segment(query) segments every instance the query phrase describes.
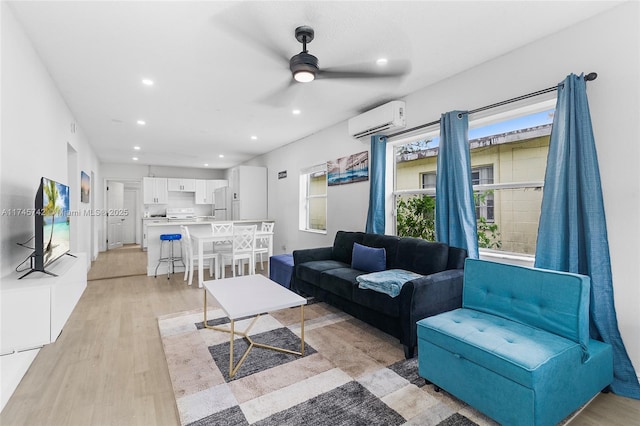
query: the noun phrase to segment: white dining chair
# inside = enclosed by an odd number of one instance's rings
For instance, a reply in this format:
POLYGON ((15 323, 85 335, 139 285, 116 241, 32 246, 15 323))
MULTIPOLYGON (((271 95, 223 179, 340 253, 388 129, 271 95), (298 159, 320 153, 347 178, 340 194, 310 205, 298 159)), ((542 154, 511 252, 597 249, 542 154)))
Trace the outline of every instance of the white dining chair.
POLYGON ((227 239, 215 241, 213 244, 213 251, 218 252, 227 252, 231 251, 232 242, 233 226, 233 222, 212 222, 211 225, 212 231, 214 235, 229 235, 229 238, 227 239))
MULTIPOLYGON (((259 255, 260 261, 261 270, 264 270, 264 266, 263 253, 268 255, 269 251, 269 239, 273 237, 256 237, 256 247, 254 251, 254 260, 256 255, 259 255)), ((261 231, 266 232, 273 232, 274 226, 274 222, 261 222, 261 231)))
MULTIPOLYGON (((188 285, 192 285, 194 270, 194 265, 196 265, 199 260, 197 248, 194 245, 187 226, 181 225, 182 238, 183 244, 183 253, 185 257, 185 271, 184 280, 188 280, 188 285)), ((212 277, 215 271, 217 279, 218 276, 217 271, 219 263, 219 253, 212 251, 205 251, 203 254, 203 262, 209 260, 209 276, 212 277)))
POLYGON ((255 274, 255 257, 254 257, 256 225, 250 225, 248 226, 233 226, 232 248, 231 251, 221 252, 219 253, 221 260, 221 268, 222 278, 225 278, 225 268, 228 263, 231 266, 234 278, 236 275, 236 265, 239 269, 238 275, 243 275, 244 271, 243 261, 248 261, 249 265, 248 269, 250 274, 255 274))

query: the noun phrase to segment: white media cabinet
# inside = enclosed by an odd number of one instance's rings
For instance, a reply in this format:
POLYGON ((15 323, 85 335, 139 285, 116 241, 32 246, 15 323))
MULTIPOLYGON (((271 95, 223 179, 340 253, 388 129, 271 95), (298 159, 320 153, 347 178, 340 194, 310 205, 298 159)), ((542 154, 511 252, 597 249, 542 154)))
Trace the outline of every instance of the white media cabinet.
POLYGON ((17 278, 23 274, 13 273, 0 279, 0 322, 0 370, 1 386, 0 393, 2 410, 42 346, 56 341, 87 285, 87 261, 85 253, 72 253, 77 257, 64 256, 46 268, 58 276, 54 277, 40 272, 35 272, 21 279, 17 278))

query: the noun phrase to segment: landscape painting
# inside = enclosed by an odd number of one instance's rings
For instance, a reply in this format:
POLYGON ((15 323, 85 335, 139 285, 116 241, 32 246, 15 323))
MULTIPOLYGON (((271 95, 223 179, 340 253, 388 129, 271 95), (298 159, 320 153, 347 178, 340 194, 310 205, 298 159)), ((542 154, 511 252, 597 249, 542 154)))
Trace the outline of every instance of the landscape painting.
POLYGON ((359 153, 340 158, 336 160, 327 162, 328 178, 328 185, 331 186, 340 185, 363 181, 367 181, 369 176, 368 171, 368 151, 364 151, 359 153))
POLYGON ((90 201, 90 177, 83 171, 81 171, 81 202, 84 203, 89 203, 90 201))

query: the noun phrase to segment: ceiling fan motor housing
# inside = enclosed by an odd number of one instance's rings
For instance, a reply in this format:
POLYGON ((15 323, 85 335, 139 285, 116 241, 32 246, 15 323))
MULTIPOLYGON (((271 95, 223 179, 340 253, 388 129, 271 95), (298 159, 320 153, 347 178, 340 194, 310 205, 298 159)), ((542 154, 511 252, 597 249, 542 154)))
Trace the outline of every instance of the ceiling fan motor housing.
POLYGON ((290 70, 294 75, 299 72, 309 72, 315 75, 319 71, 318 64, 318 59, 314 56, 306 52, 302 52, 290 58, 290 70))

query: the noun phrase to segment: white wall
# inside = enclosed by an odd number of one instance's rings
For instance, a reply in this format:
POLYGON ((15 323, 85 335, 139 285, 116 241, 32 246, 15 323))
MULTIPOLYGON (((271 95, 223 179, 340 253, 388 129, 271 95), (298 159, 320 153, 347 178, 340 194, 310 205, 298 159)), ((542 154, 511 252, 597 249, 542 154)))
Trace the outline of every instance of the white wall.
MULTIPOLYGON (((2 18, 1 107, 0 184, 0 209, 33 209, 35 194, 42 176, 70 185, 70 210, 82 211, 101 206, 80 203, 80 171, 100 176, 99 162, 88 142, 88 138, 78 126, 73 133, 72 128, 75 119, 7 3, 2 2, 2 18), (72 162, 68 164, 68 145, 74 152, 72 162)), ((8 275, 30 252, 26 249, 15 244, 28 240, 34 233, 34 220, 32 216, 15 216, 1 215, 0 220, 0 276, 8 275)), ((91 245, 91 216, 72 217, 71 251, 86 252, 89 269, 91 255, 98 253, 91 245)), ((94 182, 94 189, 100 189, 99 182, 94 182)))
MULTIPOLYGON (((598 80, 588 83, 588 93, 601 173, 613 270, 614 292, 620 331, 636 371, 640 372, 640 288, 637 281, 640 276, 640 173, 640 135, 639 74, 640 32, 638 28, 639 2, 629 2, 605 13, 417 92, 406 97, 408 128, 438 119, 441 113, 456 109, 472 109, 556 85, 571 73, 598 72, 598 80)), ((275 252, 290 251, 301 248, 330 245, 337 230, 364 230, 368 201, 368 183, 359 183, 328 188, 328 232, 326 236, 298 231, 298 176, 300 168, 363 150, 368 147, 347 136, 346 122, 344 122, 248 162, 248 164, 268 166, 269 172, 269 216, 276 221, 275 252), (287 179, 277 180, 277 173, 284 170, 288 172, 287 179)))
POLYGON ((268 166, 268 217, 276 221, 274 236, 274 253, 290 252, 294 249, 332 245, 335 234, 338 230, 347 230, 364 231, 367 217, 369 186, 367 182, 359 182, 351 184, 327 187, 328 206, 327 219, 327 235, 298 231, 299 193, 299 177, 301 169, 370 149, 368 144, 349 138, 346 121, 330 128, 257 158, 246 164, 268 166), (287 178, 278 179, 279 171, 287 171, 287 178))
MULTIPOLYGON (((80 203, 80 172, 85 171, 89 175, 100 176, 100 167, 96 156, 89 144, 87 137, 79 127, 72 131, 73 116, 7 4, 3 1, 0 6, 2 51, 1 66, 0 195, 0 209, 6 212, 15 209, 33 210, 36 191, 42 176, 70 185, 70 210, 78 212, 102 207, 99 200, 95 205, 80 203)), ((15 243, 29 240, 34 234, 34 217, 29 215, 12 215, 2 214, 0 218, 0 280, 11 272, 30 254, 30 250, 20 247, 15 243)), ((2 409, 39 350, 32 350, 0 358, 1 383, 0 400, 2 409)), ((90 268, 91 257, 97 255, 97 245, 92 243, 91 216, 71 217, 71 251, 87 253, 86 269, 90 268)), ((101 185, 95 178, 92 184, 92 191, 101 190, 101 185)))

